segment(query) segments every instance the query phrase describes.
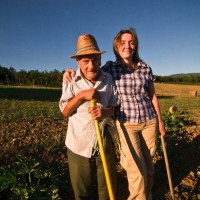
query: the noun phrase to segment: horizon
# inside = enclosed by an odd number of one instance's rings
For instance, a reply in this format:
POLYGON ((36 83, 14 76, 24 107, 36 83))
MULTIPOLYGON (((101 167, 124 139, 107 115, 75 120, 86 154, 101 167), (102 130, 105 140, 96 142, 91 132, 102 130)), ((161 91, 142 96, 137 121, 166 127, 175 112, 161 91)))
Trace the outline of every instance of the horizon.
POLYGON ((69 57, 76 52, 76 43, 79 35, 87 33, 94 35, 101 50, 108 52, 102 56, 102 66, 109 60, 116 60, 112 50, 112 43, 115 35, 122 29, 135 28, 139 39, 139 52, 140 56, 145 62, 151 66, 154 75, 165 76, 176 74, 199 73, 200 69, 199 65, 200 61, 199 53, 200 49, 200 1, 196 0, 161 0, 144 0, 136 1, 128 0, 122 3, 120 0, 110 1, 103 0, 94 4, 92 0, 89 0, 83 4, 81 0, 74 1, 70 0, 60 0, 56 2, 53 0, 20 0, 16 1, 8 0, 1 0, 0 13, 0 65, 7 68, 12 67, 17 71, 24 70, 52 71, 55 70, 62 71, 70 67, 77 69, 76 62, 69 57))
MULTIPOLYGON (((64 71, 62 70, 55 69, 49 70, 45 70, 31 69, 28 70, 24 69, 16 70, 15 68, 13 69, 17 71, 15 72, 20 72, 22 70, 26 71, 27 73, 31 71, 39 71, 37 72, 41 73, 46 71, 47 73, 54 72, 52 71, 56 70, 60 72, 64 71)), ((154 74, 154 76, 169 76, 184 75, 182 76, 187 75, 200 75, 200 72, 192 72, 188 73, 178 73, 174 74, 164 75, 154 74)), ((13 66, 8 67, 2 66, 0 63, 0 67, 4 67, 8 69, 13 66)))

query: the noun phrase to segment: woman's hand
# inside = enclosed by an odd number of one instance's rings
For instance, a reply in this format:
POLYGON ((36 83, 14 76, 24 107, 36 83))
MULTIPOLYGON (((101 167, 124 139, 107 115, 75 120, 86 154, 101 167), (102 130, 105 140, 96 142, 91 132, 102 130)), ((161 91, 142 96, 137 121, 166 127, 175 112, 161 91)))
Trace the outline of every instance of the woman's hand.
POLYGON ((162 136, 165 136, 166 132, 166 130, 163 122, 159 123, 159 131, 162 136))
POLYGON ((63 77, 63 83, 70 83, 71 82, 73 77, 74 77, 76 73, 75 70, 71 69, 73 68, 69 68, 64 72, 63 77))

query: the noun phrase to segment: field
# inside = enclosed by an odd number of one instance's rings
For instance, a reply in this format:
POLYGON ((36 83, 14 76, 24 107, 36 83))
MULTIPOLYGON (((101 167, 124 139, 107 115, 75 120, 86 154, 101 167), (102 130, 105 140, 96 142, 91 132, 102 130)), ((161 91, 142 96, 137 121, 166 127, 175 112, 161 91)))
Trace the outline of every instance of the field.
MULTIPOLYGON (((61 95, 61 89, 35 88, 20 88, 0 87, 0 167, 0 199, 52 199, 73 200, 73 193, 71 187, 68 171, 66 148, 64 143, 67 126, 67 119, 62 116, 58 107, 58 102, 61 95)), ((186 85, 162 84, 155 83, 155 86, 163 115, 167 127, 168 133, 165 139, 175 195, 175 199, 179 200, 190 199, 200 199, 200 113, 200 86, 186 85), (176 106, 179 110, 175 113, 171 114, 167 113, 170 106, 176 106), (192 91, 197 91, 197 97, 188 94, 192 91)), ((155 182, 152 194, 154 200, 167 200, 171 199, 162 149, 160 144, 154 160, 155 166, 155 182)), ((117 164, 118 176, 118 200, 125 200, 128 194, 127 187, 126 176, 123 170, 117 164)))

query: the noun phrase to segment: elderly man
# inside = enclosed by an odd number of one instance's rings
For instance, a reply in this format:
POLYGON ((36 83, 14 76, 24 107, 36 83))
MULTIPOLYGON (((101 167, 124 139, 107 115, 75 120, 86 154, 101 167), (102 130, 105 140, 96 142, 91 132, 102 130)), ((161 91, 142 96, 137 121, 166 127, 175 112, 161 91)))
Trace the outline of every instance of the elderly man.
POLYGON ((70 177, 76 200, 93 198, 92 190, 92 181, 93 177, 97 176, 98 192, 98 200, 105 200, 109 199, 105 176, 101 159, 99 152, 94 123, 94 120, 99 119, 104 147, 105 155, 107 159, 109 172, 113 187, 115 188, 116 175, 115 172, 115 153, 111 130, 114 123, 111 117, 114 114, 115 108, 118 104, 117 94, 111 75, 102 71, 100 68, 101 64, 101 55, 105 51, 100 51, 95 39, 91 34, 86 34, 78 37, 76 54, 70 57, 76 60, 78 67, 76 74, 71 83, 67 84, 63 84, 62 94, 59 106, 63 115, 69 117, 67 134, 65 143, 68 149, 68 160, 70 175, 70 177), (93 100, 97 103, 95 107, 90 107, 90 100, 93 100), (92 165, 95 165, 96 170, 96 174, 93 174, 92 165))

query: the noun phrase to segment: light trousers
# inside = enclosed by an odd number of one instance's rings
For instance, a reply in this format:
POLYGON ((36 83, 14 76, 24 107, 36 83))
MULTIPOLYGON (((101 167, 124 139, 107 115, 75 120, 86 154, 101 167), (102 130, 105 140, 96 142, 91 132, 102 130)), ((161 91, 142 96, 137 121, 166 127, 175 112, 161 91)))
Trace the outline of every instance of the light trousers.
POLYGON ((153 156, 155 155, 157 146, 157 138, 158 126, 157 119, 153 119, 143 123, 123 123, 117 120, 117 127, 119 135, 121 148, 120 155, 120 161, 121 165, 125 170, 127 174, 128 185, 130 194, 127 200, 150 200, 152 199, 151 195, 151 191, 153 184, 154 167, 153 164, 153 156))

